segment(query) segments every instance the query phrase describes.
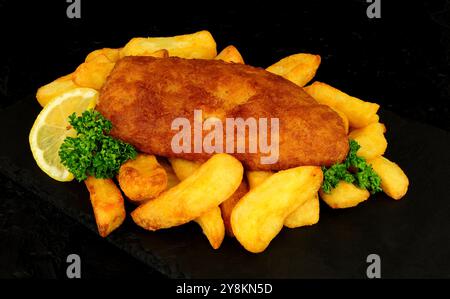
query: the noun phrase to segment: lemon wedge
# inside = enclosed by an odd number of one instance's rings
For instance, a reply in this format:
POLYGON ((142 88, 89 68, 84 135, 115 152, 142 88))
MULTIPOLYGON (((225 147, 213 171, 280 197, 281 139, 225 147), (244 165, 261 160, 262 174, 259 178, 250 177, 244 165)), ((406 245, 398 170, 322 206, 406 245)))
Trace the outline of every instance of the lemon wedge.
POLYGON ((59 149, 65 138, 69 136, 76 137, 76 131, 70 125, 67 118, 74 112, 79 116, 84 110, 95 108, 99 94, 96 90, 88 88, 75 88, 60 95, 50 101, 42 110, 36 119, 30 132, 29 139, 30 147, 34 158, 38 166, 48 175, 52 178, 59 181, 71 181, 74 177, 61 162, 59 155, 59 149))

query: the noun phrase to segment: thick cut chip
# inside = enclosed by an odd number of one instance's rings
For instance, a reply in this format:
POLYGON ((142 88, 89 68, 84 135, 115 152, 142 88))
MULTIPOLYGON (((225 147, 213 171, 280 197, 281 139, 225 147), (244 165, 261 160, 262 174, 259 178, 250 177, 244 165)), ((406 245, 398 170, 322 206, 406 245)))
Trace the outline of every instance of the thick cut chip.
POLYGON ((119 189, 111 179, 98 179, 94 177, 89 177, 84 181, 90 194, 90 198, 100 236, 105 237, 122 224, 126 216, 123 197, 119 189))
POLYGON ((36 94, 36 98, 41 106, 44 107, 52 100, 60 95, 64 94, 66 92, 74 89, 78 87, 72 80, 72 73, 61 77, 39 88, 36 94))
POLYGON ((243 174, 243 169, 242 165, 238 160, 227 154, 216 154, 198 168, 193 174, 177 185, 163 193, 156 198, 141 205, 131 213, 132 217, 136 224, 148 230, 154 230, 176 226, 186 223, 199 217, 208 211, 218 206, 224 201, 231 196, 241 183, 243 174))
POLYGON ((158 163, 163 167, 166 172, 167 176, 167 189, 168 189, 172 188, 178 184, 179 184, 180 181, 176 175, 170 163, 164 158, 158 157, 158 163))
POLYGON ((244 179, 238 188, 233 194, 233 195, 223 202, 220 206, 225 227, 226 232, 228 236, 233 237, 234 237, 234 234, 232 230, 231 221, 231 215, 234 208, 241 198, 247 193, 249 189, 247 184, 244 179))
POLYGON ((246 174, 247 180, 249 184, 250 189, 252 189, 256 187, 262 183, 267 179, 275 173, 271 171, 246 171, 246 174))
POLYGON ((235 63, 244 64, 244 62, 243 58, 237 49, 237 48, 232 45, 230 45, 223 49, 215 58, 216 60, 220 60, 231 63, 235 63))
MULTIPOLYGON (((220 207, 214 207, 214 208, 206 212, 202 215, 194 220, 195 222, 199 224, 203 232, 214 249, 218 249, 220 246, 224 238, 225 232, 224 222, 222 218, 221 211, 220 207)), ((184 180, 195 172, 201 165, 201 163, 180 159, 174 158, 169 160, 179 180, 184 180)))
POLYGON ((386 129, 384 124, 378 123, 374 123, 362 128, 351 131, 349 135, 349 139, 355 140, 360 145, 360 149, 357 151, 357 155, 362 157, 366 159, 373 159, 384 154, 387 148, 388 143, 384 135, 386 129))
POLYGON ((86 62, 81 64, 76 70, 73 74, 72 80, 79 86, 93 88, 99 91, 104 84, 108 76, 114 67, 115 63, 107 61, 100 61, 102 56, 100 56, 90 62, 86 62))
POLYGON ((391 161, 384 157, 378 157, 368 161, 368 163, 372 165, 372 167, 376 173, 380 176, 381 180, 381 187, 384 193, 385 193, 390 197, 396 200, 401 199, 406 193, 408 189, 409 183, 409 179, 401 168, 395 163, 391 161))
POLYGON ((321 188, 320 192, 320 196, 325 203, 333 209, 348 208, 356 206, 360 203, 366 200, 370 197, 369 191, 359 188, 353 184, 342 181, 338 183, 338 184, 329 194, 325 193, 321 188))
POLYGON ((199 224, 202 229, 203 233, 207 238, 210 244, 214 249, 218 249, 222 243, 225 235, 225 229, 220 207, 215 207, 205 213, 199 217, 194 220, 197 224, 199 224))
POLYGON ((179 180, 184 180, 197 170, 202 164, 203 163, 177 158, 169 158, 169 160, 171 164, 173 169, 179 180))
POLYGON ((313 196, 313 197, 309 199, 295 210, 285 219, 284 224, 287 227, 292 228, 296 228, 304 226, 308 226, 313 225, 318 223, 320 215, 320 204, 319 199, 317 191, 313 196))
POLYGON ((266 70, 273 73, 281 76, 287 79, 301 87, 305 85, 313 79, 319 66, 321 61, 321 56, 317 55, 302 53, 291 55, 282 59, 276 63, 268 67, 266 70))
POLYGON ((106 48, 102 48, 102 49, 95 50, 91 52, 86 56, 85 61, 86 62, 90 62, 98 59, 99 56, 103 56, 107 58, 109 62, 116 62, 119 58, 119 54, 121 49, 106 48))
POLYGON ((351 96, 327 84, 317 81, 303 89, 318 102, 327 105, 344 113, 348 118, 350 127, 355 128, 361 128, 373 123, 378 122, 379 118, 377 114, 379 107, 377 103, 366 102, 351 96))
POLYGON ((231 221, 233 232, 240 243, 249 251, 255 253, 261 252, 265 250, 273 238, 280 232, 287 216, 313 196, 321 186, 323 176, 320 167, 310 166, 304 166, 281 171, 271 176, 256 188, 252 189, 241 199, 233 210, 231 217, 231 221))
MULTIPOLYGON (((317 191, 313 196, 300 206, 287 217, 284 222, 284 226, 291 228, 297 228, 303 226, 316 224, 319 220, 320 212, 320 206, 317 191)), ((249 184, 251 189, 255 188, 262 183, 268 178, 273 175, 273 172, 265 171, 247 171, 246 173, 249 184)))
POLYGON ((140 154, 133 160, 129 160, 121 166, 117 178, 121 189, 130 200, 135 203, 141 203, 147 200, 154 198, 166 189, 167 185, 167 175, 163 167, 158 162, 154 155, 140 154))
POLYGON ((120 52, 120 57, 129 56, 148 56, 158 50, 165 49, 168 51, 170 56, 174 56, 184 58, 213 59, 217 56, 216 43, 210 32, 204 30, 191 34, 181 35, 170 37, 155 37, 143 38, 139 37, 131 39, 120 52))

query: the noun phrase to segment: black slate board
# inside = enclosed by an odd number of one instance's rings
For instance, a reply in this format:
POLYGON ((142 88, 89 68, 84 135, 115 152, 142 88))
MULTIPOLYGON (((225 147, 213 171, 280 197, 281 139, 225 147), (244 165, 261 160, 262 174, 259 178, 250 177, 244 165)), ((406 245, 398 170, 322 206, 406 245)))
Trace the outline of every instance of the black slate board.
MULTIPOLYGON (((447 256, 450 249, 450 182, 450 133, 435 128, 405 120, 387 111, 381 111, 381 120, 387 125, 388 151, 386 156, 399 163, 410 178, 410 190, 403 200, 396 202, 380 193, 353 209, 333 210, 321 205, 321 218, 318 224, 309 228, 285 229, 276 237, 264 253, 256 255, 246 252, 236 240, 227 238, 218 251, 211 249, 200 228, 193 224, 156 232, 147 232, 134 225, 129 216, 124 224, 106 240, 152 267, 171 277, 209 278, 307 278, 366 277, 366 256, 374 252, 381 257, 383 277, 450 277, 450 261, 447 256)), ((75 182, 59 183, 46 176, 35 164, 28 146, 28 133, 40 108, 32 96, 0 112, 0 126, 3 132, 0 136, 0 171, 25 188, 29 190, 94 231, 96 227, 87 193, 83 185, 75 182)))

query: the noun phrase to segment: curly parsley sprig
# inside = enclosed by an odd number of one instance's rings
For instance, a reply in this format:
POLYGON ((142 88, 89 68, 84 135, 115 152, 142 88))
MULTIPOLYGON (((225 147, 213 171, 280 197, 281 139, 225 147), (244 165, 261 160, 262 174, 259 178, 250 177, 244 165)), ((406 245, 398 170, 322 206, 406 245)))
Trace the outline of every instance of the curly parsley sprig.
POLYGON ((344 162, 335 164, 328 168, 326 167, 322 167, 324 178, 322 188, 325 193, 330 193, 332 189, 336 187, 339 182, 343 181, 354 184, 361 188, 369 191, 373 194, 381 191, 381 186, 380 188, 381 181, 380 177, 375 173, 370 164, 368 164, 364 158, 357 156, 357 152, 360 146, 356 141, 350 139, 349 144, 350 148, 346 159, 344 162))
POLYGON ((117 174, 121 165, 129 159, 134 159, 137 153, 134 147, 108 135, 112 128, 112 123, 101 115, 98 111, 92 110, 88 110, 83 112, 81 116, 77 117, 75 113, 69 116, 69 123, 74 128, 77 133, 77 137, 66 137, 59 150, 59 154, 62 164, 67 167, 77 180, 81 181, 87 178, 87 176, 94 176, 97 178, 112 178, 117 174))

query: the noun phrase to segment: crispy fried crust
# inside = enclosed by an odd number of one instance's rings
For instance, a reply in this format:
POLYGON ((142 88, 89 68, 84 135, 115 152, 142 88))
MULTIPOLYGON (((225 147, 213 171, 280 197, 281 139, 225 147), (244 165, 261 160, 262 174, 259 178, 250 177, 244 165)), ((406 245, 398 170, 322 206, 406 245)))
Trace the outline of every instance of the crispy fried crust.
POLYGON ((174 153, 171 148, 171 139, 178 132, 171 130, 171 122, 178 117, 185 117, 193 124, 193 109, 202 109, 204 119, 211 116, 219 117, 224 123, 225 117, 238 118, 279 118, 280 126, 279 160, 274 164, 261 164, 261 153, 253 153, 234 154, 248 169, 259 170, 279 170, 304 165, 330 165, 344 159, 348 150, 348 144, 343 123, 339 116, 327 106, 319 104, 299 87, 285 79, 259 68, 238 64, 231 64, 216 60, 183 59, 174 57, 162 59, 147 57, 125 57, 117 62, 101 92, 97 109, 113 123, 112 135, 133 145, 142 152, 169 157, 176 157, 203 162, 212 154, 202 153, 174 153))

